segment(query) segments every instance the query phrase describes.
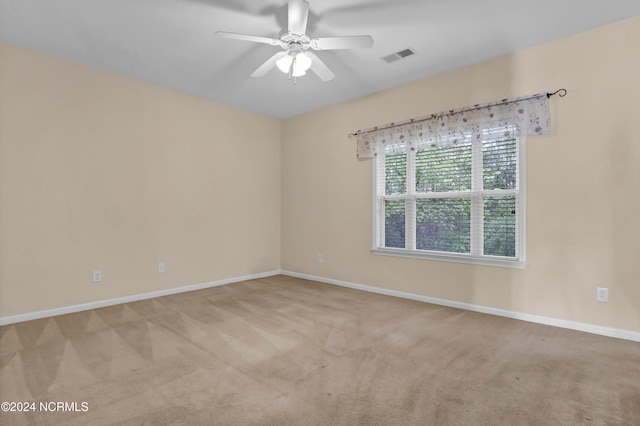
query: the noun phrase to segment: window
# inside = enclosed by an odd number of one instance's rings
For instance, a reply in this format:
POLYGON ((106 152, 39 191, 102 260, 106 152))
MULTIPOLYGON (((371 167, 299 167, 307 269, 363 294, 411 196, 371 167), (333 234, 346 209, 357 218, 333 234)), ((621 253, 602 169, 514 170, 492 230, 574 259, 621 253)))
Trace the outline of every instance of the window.
POLYGON ((482 137, 472 141, 471 134, 438 145, 417 144, 411 147, 399 145, 388 146, 375 157, 374 178, 375 186, 373 252, 383 254, 503 266, 524 267, 524 220, 525 216, 524 193, 524 137, 496 137, 497 129, 482 130, 482 137))

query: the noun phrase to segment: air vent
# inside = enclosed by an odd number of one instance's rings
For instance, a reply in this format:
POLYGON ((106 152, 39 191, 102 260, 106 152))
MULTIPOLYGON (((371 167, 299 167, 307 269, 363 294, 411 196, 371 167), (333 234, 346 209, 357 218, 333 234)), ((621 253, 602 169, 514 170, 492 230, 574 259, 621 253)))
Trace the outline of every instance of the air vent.
POLYGON ((385 62, 390 63, 394 62, 401 59, 405 58, 409 56, 414 55, 415 52, 410 49, 405 49, 392 54, 386 56, 382 58, 385 62))

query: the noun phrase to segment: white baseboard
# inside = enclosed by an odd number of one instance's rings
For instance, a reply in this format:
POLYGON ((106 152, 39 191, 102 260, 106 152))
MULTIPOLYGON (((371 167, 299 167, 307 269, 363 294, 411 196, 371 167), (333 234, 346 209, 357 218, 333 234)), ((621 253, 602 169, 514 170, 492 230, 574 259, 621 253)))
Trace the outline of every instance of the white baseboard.
POLYGON ((437 298, 355 283, 288 271, 275 270, 267 272, 237 277, 197 284, 116 298, 63 307, 10 316, 0 317, 0 326, 32 320, 77 312, 169 295, 219 286, 242 281, 268 277, 280 274, 379 294, 413 300, 477 312, 580 331, 632 341, 640 342, 640 332, 613 328, 578 322, 530 314, 437 298))
POLYGON ((139 294, 128 296, 104 300, 69 306, 39 311, 29 313, 10 316, 0 317, 0 326, 15 323, 77 312, 126 303, 186 292, 224 285, 237 282, 279 275, 282 271, 276 270, 267 272, 202 283, 139 294))
POLYGON ((640 342, 640 332, 606 327, 584 323, 553 318, 478 305, 431 297, 393 290, 327 278, 283 270, 281 274, 293 277, 326 283, 379 294, 408 299, 439 305, 483 313, 552 326, 632 341, 640 342))

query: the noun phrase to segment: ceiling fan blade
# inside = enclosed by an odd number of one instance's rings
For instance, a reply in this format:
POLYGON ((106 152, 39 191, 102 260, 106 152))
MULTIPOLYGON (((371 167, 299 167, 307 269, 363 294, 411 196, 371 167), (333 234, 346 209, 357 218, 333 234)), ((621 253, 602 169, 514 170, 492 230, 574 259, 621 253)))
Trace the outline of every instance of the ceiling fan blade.
POLYGON ((220 37, 239 40, 246 41, 262 43, 277 46, 283 46, 284 43, 280 40, 271 38, 250 35, 221 31, 217 31, 215 34, 220 37))
POLYGON ((369 48, 373 45, 373 38, 368 35, 364 35, 360 36, 349 36, 335 37, 315 38, 311 40, 310 45, 313 50, 331 50, 346 49, 369 48))
POLYGON ((309 3, 304 0, 289 0, 288 7, 288 31, 297 35, 305 35, 307 27, 307 23, 309 11, 309 3))
POLYGON ((321 61, 319 57, 312 52, 308 51, 304 53, 311 58, 312 62, 310 69, 323 81, 328 81, 332 80, 336 75, 321 61))
POLYGON ((251 77, 262 77, 275 66, 277 61, 288 53, 284 51, 280 51, 275 54, 259 67, 251 74, 251 77))

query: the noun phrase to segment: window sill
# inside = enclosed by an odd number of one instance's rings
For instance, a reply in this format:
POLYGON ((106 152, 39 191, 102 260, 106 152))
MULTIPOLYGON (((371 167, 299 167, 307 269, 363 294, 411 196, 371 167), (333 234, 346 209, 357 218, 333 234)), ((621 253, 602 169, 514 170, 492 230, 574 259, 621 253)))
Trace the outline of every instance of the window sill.
POLYGON ((381 248, 376 248, 371 250, 372 254, 380 255, 400 257, 420 259, 472 264, 477 265, 503 267, 520 269, 524 269, 526 265, 526 261, 508 259, 504 259, 496 257, 483 257, 473 256, 466 254, 440 253, 416 251, 403 249, 381 248))

